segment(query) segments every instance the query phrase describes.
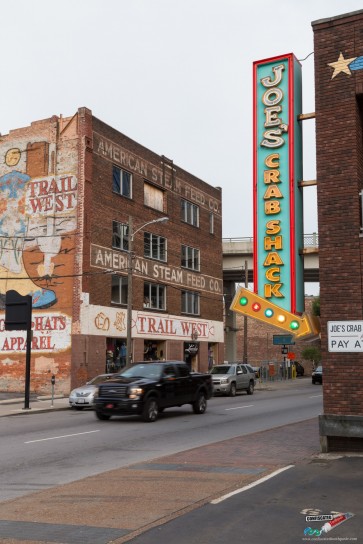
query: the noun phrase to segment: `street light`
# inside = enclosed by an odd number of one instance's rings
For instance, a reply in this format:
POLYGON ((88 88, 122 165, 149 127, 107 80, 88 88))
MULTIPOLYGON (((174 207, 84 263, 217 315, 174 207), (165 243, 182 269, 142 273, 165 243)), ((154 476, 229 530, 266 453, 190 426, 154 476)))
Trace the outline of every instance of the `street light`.
POLYGON ((128 277, 127 300, 127 347, 126 360, 129 365, 132 361, 132 331, 131 333, 132 325, 132 309, 133 287, 133 274, 132 261, 133 245, 134 237, 136 234, 147 226, 154 223, 159 223, 168 221, 170 219, 167 217, 163 217, 146 222, 134 231, 133 228, 133 220, 132 216, 129 216, 128 227, 128 237, 129 241, 128 256, 128 277))

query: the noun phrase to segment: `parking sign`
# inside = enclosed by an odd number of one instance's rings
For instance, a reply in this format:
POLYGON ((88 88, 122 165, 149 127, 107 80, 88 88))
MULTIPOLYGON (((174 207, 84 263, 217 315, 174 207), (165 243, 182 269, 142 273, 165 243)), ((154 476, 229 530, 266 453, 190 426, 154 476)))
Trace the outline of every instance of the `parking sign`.
POLYGON ((328 352, 363 352, 363 321, 330 321, 327 323, 328 333, 328 352))

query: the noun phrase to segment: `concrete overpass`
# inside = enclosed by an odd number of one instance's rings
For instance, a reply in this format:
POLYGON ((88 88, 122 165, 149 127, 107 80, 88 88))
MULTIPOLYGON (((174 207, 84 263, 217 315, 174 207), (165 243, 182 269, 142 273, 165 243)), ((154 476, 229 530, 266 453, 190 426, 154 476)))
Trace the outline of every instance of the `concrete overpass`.
MULTIPOLYGON (((223 276, 224 282, 245 283, 245 260, 248 264, 248 279, 249 283, 253 283, 253 237, 248 238, 223 238, 222 242, 223 246, 223 276)), ((319 282, 318 233, 304 234, 304 247, 300 250, 304 256, 304 282, 319 282)))
MULTIPOLYGON (((236 335, 237 331, 236 324, 236 314, 229 310, 236 288, 236 282, 245 286, 245 264, 247 260, 248 283, 253 283, 253 237, 248 238, 224 238, 222 242, 223 246, 223 279, 225 299, 225 359, 231 361, 236 360, 236 335)), ((304 282, 319 282, 318 233, 304 234, 304 247, 300 249, 304 257, 304 282)))

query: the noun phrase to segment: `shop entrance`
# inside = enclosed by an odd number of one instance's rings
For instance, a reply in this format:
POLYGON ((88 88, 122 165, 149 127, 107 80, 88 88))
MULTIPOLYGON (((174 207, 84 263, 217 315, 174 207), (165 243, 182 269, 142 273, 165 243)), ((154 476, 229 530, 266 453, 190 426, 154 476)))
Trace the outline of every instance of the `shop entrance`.
POLYGON ((184 345, 184 360, 189 367, 190 371, 197 371, 198 369, 198 361, 199 343, 191 343, 185 342, 184 345))
POLYGON ((119 372, 122 368, 126 366, 126 343, 124 339, 107 338, 106 364, 106 368, 105 369, 106 373, 119 372))
POLYGON ((144 342, 144 361, 153 360, 165 360, 165 342, 162 341, 146 340, 144 342))

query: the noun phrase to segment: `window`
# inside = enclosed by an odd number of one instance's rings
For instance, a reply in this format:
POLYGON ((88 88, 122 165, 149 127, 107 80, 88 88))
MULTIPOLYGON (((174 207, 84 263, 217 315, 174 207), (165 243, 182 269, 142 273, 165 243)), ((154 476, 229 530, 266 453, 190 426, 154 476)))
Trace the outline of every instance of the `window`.
POLYGON ((165 238, 151 233, 145 232, 144 235, 144 257, 146 257, 166 262, 167 258, 167 243, 165 238))
POLYGON ((127 276, 112 275, 112 279, 111 302, 117 304, 122 304, 126 305, 127 303, 128 285, 127 276))
POLYGON ((127 224, 124 224, 114 221, 113 222, 112 246, 114 248, 125 250, 128 251, 129 247, 129 239, 128 234, 129 228, 127 224))
POLYGON ((199 293, 186 291, 182 291, 182 312, 188 314, 199 315, 200 311, 199 307, 200 297, 199 293))
POLYGON ((199 208, 197 205, 193 204, 190 202, 183 199, 181 201, 181 219, 185 222, 197 227, 199 227, 199 208))
POLYGON ((132 174, 125 170, 119 168, 113 165, 113 191, 126 197, 131 198, 132 196, 132 174))
POLYGON ((210 234, 214 234, 214 214, 212 213, 210 213, 209 230, 210 234))
POLYGON ((144 203, 145 205, 160 211, 164 211, 164 191, 150 184, 145 182, 144 185, 144 203))
POLYGON ((148 283, 144 283, 144 308, 149 308, 154 309, 165 310, 166 306, 166 291, 165 287, 161 285, 148 283))
POLYGON ((175 369, 173 365, 166 365, 164 368, 163 373, 166 378, 176 378, 176 373, 175 369))
POLYGON ((187 365, 178 365, 177 368, 179 371, 180 378, 181 377, 189 377, 190 374, 187 365))
POLYGON ((182 245, 181 266, 187 268, 197 271, 201 270, 200 269, 200 250, 187 246, 182 245))

